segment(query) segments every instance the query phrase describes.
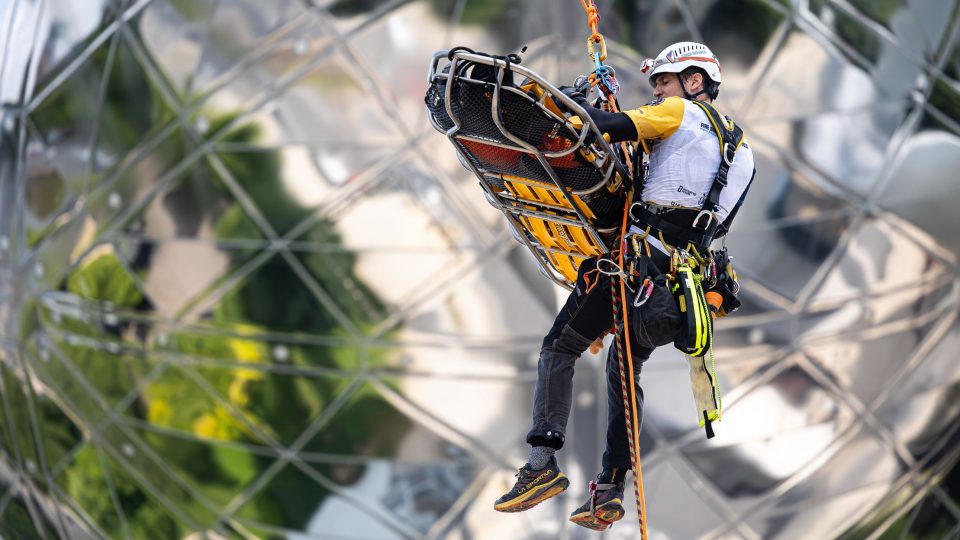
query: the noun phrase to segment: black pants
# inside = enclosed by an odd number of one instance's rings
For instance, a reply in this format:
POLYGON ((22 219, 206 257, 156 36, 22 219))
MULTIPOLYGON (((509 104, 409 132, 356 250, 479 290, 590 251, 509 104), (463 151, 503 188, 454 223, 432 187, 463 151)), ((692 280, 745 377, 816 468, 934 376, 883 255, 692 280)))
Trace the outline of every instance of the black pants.
MULTIPOLYGON (((613 328, 613 306, 611 290, 611 278, 597 271, 597 258, 585 260, 580 266, 576 286, 561 309, 543 342, 538 369, 538 378, 534 398, 533 425, 527 436, 527 442, 532 445, 559 448, 563 446, 567 421, 572 404, 572 382, 575 361, 595 339, 613 328)), ((630 457, 616 347, 611 345, 606 364, 608 412, 606 446, 603 458, 603 467, 629 468, 630 457)), ((652 349, 640 346, 631 334, 631 350, 633 359, 637 400, 638 424, 642 421, 643 392, 637 383, 643 362, 650 357, 652 349)), ((651 271, 656 274, 666 269, 669 262, 667 256, 654 251, 651 271)))

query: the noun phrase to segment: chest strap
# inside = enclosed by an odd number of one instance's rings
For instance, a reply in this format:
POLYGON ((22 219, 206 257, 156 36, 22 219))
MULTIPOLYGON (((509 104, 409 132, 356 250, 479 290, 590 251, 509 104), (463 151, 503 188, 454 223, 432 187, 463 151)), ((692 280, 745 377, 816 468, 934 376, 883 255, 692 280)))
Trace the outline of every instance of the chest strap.
POLYGON ((718 138, 721 158, 718 170, 709 192, 704 202, 700 212, 694 220, 693 226, 701 230, 709 228, 715 220, 715 212, 719 210, 720 193, 727 184, 727 176, 736 154, 744 139, 744 134, 742 129, 727 117, 722 116, 711 104, 697 100, 693 100, 690 102, 699 107, 707 115, 718 138), (702 216, 707 218, 705 224, 700 224, 702 216))

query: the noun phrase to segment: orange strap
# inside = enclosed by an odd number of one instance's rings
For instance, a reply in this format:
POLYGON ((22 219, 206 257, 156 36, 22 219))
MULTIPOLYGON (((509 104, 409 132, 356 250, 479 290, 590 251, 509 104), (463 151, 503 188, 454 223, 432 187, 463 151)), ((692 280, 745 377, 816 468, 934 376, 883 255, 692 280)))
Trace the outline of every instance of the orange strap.
POLYGON ((584 293, 586 294, 591 292, 599 282, 599 280, 591 282, 592 279, 595 274, 599 274, 599 268, 595 268, 587 272, 583 275, 585 287, 584 293))

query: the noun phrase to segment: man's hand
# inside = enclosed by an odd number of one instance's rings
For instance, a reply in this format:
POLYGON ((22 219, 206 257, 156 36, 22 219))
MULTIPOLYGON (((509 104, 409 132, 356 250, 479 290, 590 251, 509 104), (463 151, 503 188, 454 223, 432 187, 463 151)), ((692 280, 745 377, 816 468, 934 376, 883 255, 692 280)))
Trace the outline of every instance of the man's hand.
MULTIPOLYGON (((576 88, 564 85, 557 88, 559 91, 579 104, 586 99, 584 94, 580 93, 576 88)), ((567 114, 575 114, 561 99, 555 99, 554 102, 561 111, 567 114)))
MULTIPOLYGON (((582 75, 574 81, 574 86, 569 86, 565 85, 558 87, 561 92, 582 106, 587 106, 587 94, 590 92, 591 86, 588 76, 582 75)), ((557 99, 555 102, 560 109, 566 113, 572 113, 572 111, 557 99)))

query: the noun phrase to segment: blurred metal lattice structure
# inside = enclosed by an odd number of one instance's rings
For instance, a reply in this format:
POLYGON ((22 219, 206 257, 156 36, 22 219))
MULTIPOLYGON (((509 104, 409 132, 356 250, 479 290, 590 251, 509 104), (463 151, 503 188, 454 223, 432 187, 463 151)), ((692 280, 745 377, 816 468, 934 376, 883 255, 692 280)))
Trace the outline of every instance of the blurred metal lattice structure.
MULTIPOLYGON (((595 356, 578 362, 575 415, 562 462, 575 484, 569 493, 522 515, 496 515, 491 506, 523 459, 537 349, 562 293, 543 279, 423 112, 429 54, 456 44, 502 54, 530 46, 523 64, 562 84, 587 69, 585 21, 578 2, 500 0, 340 1, 274 0, 6 0, 0 14, 0 537, 39 538, 586 538, 594 534, 566 522, 599 464, 604 423, 602 373, 595 356)), ((743 124, 757 157, 759 176, 727 242, 745 279, 744 310, 718 326, 717 350, 726 410, 716 440, 702 440, 679 353, 663 349, 646 365, 643 457, 651 533, 657 538, 746 538, 871 537, 888 530, 924 537, 960 537, 957 455, 960 326, 957 322, 960 188, 960 6, 954 1, 835 0, 598 2, 626 107, 647 101, 650 89, 636 68, 642 58, 679 39, 705 40, 724 62, 720 107, 743 124)), ((603 537, 635 538, 637 525, 627 518, 603 537)))

